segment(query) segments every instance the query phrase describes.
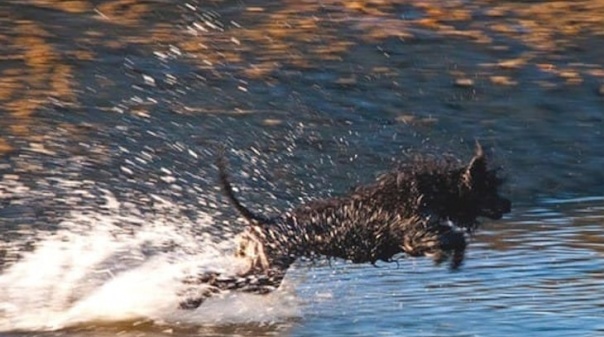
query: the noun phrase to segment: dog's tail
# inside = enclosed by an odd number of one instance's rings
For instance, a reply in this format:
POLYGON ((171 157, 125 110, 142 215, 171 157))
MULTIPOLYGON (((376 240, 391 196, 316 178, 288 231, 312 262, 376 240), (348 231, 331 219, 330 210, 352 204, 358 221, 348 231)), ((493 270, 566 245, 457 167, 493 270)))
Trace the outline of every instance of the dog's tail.
POLYGON ((219 180, 223 191, 229 200, 241 215, 248 221, 252 224, 266 224, 270 221, 268 219, 262 216, 256 214, 241 204, 241 203, 237 198, 234 193, 233 188, 228 178, 227 169, 226 171, 227 161, 223 152, 221 151, 218 156, 216 163, 219 171, 219 180))

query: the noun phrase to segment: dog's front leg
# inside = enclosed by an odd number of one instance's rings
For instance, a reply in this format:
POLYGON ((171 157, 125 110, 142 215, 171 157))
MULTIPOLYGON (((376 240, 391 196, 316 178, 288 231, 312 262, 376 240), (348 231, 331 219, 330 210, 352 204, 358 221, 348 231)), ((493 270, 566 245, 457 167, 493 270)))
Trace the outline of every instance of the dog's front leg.
POLYGON ((456 269, 462 264, 464 257, 465 249, 467 245, 464 233, 451 226, 444 224, 418 224, 418 225, 408 229, 404 236, 403 249, 409 256, 423 256, 421 255, 431 256, 437 264, 446 261, 450 256, 451 260, 451 268, 456 269))

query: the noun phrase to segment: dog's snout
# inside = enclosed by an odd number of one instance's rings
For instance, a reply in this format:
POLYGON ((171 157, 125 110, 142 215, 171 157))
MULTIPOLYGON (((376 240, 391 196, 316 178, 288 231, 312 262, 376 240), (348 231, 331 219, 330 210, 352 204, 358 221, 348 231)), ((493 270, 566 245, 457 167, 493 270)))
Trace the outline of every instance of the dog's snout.
POLYGON ((498 198, 487 203, 487 207, 483 208, 483 213, 482 215, 494 220, 498 220, 502 218, 503 215, 511 211, 511 201, 505 198, 498 197, 498 198))

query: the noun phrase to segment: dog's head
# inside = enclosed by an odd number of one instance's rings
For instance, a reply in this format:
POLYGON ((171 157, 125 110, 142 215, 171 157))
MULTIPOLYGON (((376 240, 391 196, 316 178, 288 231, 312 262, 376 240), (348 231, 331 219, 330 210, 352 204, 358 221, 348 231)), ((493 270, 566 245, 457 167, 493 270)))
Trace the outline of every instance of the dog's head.
POLYGON ((457 229, 462 228, 471 233, 479 224, 477 218, 484 217, 496 220, 500 218, 511 210, 511 201, 499 195, 499 190, 504 180, 497 176, 497 170, 488 168, 487 159, 481 147, 477 144, 476 153, 469 163, 461 167, 455 166, 450 162, 429 164, 415 173, 415 182, 410 186, 417 195, 417 206, 415 210, 418 215, 418 225, 405 228, 400 235, 403 239, 402 250, 410 255, 432 255, 437 262, 442 262, 451 256, 451 268, 457 268, 462 263, 466 246, 465 234, 457 229))
POLYGON ((503 182, 503 179, 497 176, 497 170, 488 168, 487 163, 487 159, 480 145, 477 143, 475 156, 470 160, 468 165, 451 173, 453 178, 451 189, 449 196, 444 202, 441 216, 448 218, 457 225, 472 230, 477 224, 476 218, 483 217, 496 220, 501 218, 505 213, 509 213, 511 209, 511 201, 499 195, 499 189, 503 182))

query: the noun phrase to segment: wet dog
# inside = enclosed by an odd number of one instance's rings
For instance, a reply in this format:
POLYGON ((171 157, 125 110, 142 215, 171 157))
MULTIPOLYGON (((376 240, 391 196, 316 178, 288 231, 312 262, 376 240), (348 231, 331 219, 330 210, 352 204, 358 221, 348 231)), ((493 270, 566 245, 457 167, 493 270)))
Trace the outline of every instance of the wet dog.
POLYGON ((239 246, 235 255, 247 261, 248 268, 235 276, 226 276, 215 273, 208 273, 194 279, 189 283, 206 284, 205 290, 181 303, 181 308, 191 309, 197 307, 208 297, 215 293, 233 290, 251 293, 264 294, 278 288, 289 266, 300 257, 313 259, 318 257, 341 258, 356 263, 390 262, 396 257, 405 254, 409 256, 432 256, 437 263, 450 260, 450 267, 454 269, 461 265, 467 244, 466 236, 474 231, 479 225, 477 218, 499 219, 512 208, 510 201, 500 196, 498 191, 503 182, 495 169, 488 168, 486 156, 478 143, 476 153, 467 165, 456 164, 450 160, 415 160, 381 176, 372 184, 358 187, 347 195, 309 202, 294 209, 273 217, 260 216, 243 206, 236 197, 227 175, 225 159, 221 157, 218 161, 221 185, 228 199, 249 224, 239 238, 239 246))

